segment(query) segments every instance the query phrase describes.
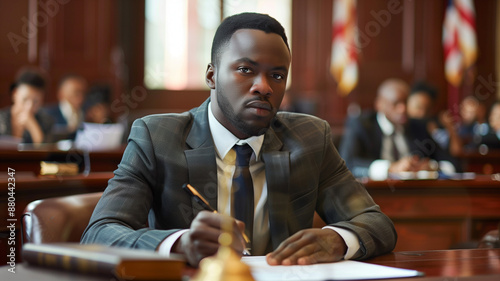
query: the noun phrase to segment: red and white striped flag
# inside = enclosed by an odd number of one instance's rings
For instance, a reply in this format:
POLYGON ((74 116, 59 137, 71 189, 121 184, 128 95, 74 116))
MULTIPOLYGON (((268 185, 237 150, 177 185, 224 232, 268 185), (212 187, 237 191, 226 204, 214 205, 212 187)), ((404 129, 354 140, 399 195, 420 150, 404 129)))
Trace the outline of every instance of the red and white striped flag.
POLYGON ((443 28, 443 43, 445 62, 445 75, 448 82, 457 88, 461 84, 464 71, 475 63, 477 56, 477 41, 476 36, 475 13, 473 0, 449 0, 447 6, 443 28))
POLYGON ((332 45, 330 70, 338 85, 338 90, 341 95, 347 95, 354 89, 358 81, 358 69, 356 43, 356 34, 355 30, 356 24, 356 0, 334 0, 333 9, 333 18, 332 45))

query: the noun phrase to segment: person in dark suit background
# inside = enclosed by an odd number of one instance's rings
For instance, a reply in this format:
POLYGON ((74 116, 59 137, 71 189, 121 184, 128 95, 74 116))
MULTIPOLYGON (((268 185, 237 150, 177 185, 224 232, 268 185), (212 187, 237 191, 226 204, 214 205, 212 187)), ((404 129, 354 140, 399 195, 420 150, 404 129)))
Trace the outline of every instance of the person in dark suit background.
POLYGON ((67 74, 59 81, 58 96, 59 103, 51 105, 45 108, 45 112, 53 117, 55 121, 55 124, 53 130, 54 135, 58 134, 62 135, 67 134, 70 138, 74 138, 75 132, 80 126, 84 119, 84 114, 82 108, 85 99, 85 95, 87 88, 87 82, 82 76, 75 74, 67 74))
POLYGON ((403 172, 414 172, 422 170, 433 171, 440 168, 450 173, 459 168, 458 163, 434 141, 427 131, 427 125, 425 121, 407 118, 407 100, 409 93, 409 87, 406 82, 399 79, 388 79, 379 86, 375 103, 375 112, 366 113, 353 120, 349 120, 349 125, 342 140, 339 150, 347 165, 354 175, 359 178, 368 177, 372 179, 382 180, 387 178, 390 174, 399 174, 403 172))
POLYGON ((163 254, 178 253, 184 254, 191 265, 196 266, 202 258, 215 254, 219 246, 218 238, 221 233, 221 220, 234 213, 246 200, 231 202, 237 195, 230 190, 234 187, 233 175, 239 163, 238 145, 248 145, 251 153, 249 168, 251 174, 254 204, 252 204, 253 220, 243 222, 232 219, 234 240, 231 247, 240 254, 245 246, 241 233, 245 230, 245 223, 252 226, 252 255, 268 254, 267 260, 270 265, 306 264, 351 259, 364 259, 389 252, 394 248, 397 236, 392 221, 383 214, 362 185, 352 176, 334 147, 329 123, 312 116, 283 112, 277 113, 285 91, 291 57, 284 29, 276 20, 266 15, 251 13, 244 13, 226 18, 217 29, 212 46, 212 62, 207 66, 206 83, 211 88, 210 97, 199 107, 181 114, 166 114, 143 117, 134 122, 122 160, 97 206, 82 237, 82 243, 99 243, 124 247, 156 250, 163 254), (185 183, 192 183, 219 213, 207 212, 180 187, 185 183), (311 228, 315 210, 328 225, 323 229, 311 228))
POLYGON ((439 146, 444 150, 455 156, 461 154, 463 147, 463 143, 457 131, 456 126, 451 113, 447 110, 440 112, 437 116, 433 113, 438 93, 434 87, 424 82, 419 82, 414 84, 411 88, 410 94, 407 101, 407 113, 409 118, 421 120, 427 124, 427 130, 439 146))
POLYGON ((490 149, 500 149, 500 101, 495 101, 492 105, 489 111, 488 120, 488 127, 487 131, 481 135, 480 145, 485 145, 490 149))
POLYGON ((10 88, 11 95, 13 103, 12 106, 0 110, 0 135, 8 135, 16 137, 23 143, 42 143, 46 140, 54 123, 53 119, 40 110, 42 106, 45 93, 45 87, 46 81, 40 73, 31 69, 26 69, 21 71, 16 80, 10 88))

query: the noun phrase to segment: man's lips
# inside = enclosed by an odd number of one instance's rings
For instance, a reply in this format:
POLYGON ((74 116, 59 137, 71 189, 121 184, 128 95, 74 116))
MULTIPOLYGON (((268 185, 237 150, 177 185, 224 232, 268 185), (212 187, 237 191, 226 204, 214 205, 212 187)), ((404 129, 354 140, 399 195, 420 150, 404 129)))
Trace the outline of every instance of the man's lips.
POLYGON ((248 103, 247 102, 247 107, 255 108, 257 109, 261 109, 269 111, 272 111, 272 105, 269 103, 264 101, 256 100, 257 101, 252 101, 248 103))

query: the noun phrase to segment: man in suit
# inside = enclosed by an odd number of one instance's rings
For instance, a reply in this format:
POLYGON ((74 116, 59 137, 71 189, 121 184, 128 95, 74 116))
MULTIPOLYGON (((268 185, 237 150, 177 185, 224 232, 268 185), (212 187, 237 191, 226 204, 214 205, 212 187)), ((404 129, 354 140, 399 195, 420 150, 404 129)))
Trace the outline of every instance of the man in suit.
POLYGON ((340 148, 340 154, 345 160, 347 165, 356 177, 367 177, 380 180, 386 179, 391 173, 396 175, 402 172, 414 172, 422 170, 434 171, 440 168, 447 172, 454 172, 458 167, 456 161, 435 142, 428 132, 425 120, 407 119, 407 100, 409 93, 409 88, 405 81, 397 79, 390 79, 385 81, 380 85, 375 102, 375 112, 362 115, 355 119, 349 120, 340 148))
POLYGON ((206 82, 210 89, 210 98, 199 107, 184 113, 148 116, 134 121, 123 158, 94 212, 82 239, 82 243, 100 243, 126 247, 156 250, 163 254, 176 253, 184 254, 191 265, 196 266, 202 258, 215 254, 219 246, 218 238, 221 233, 221 220, 228 219, 232 220, 234 240, 231 247, 240 254, 245 246, 242 234, 246 225, 253 225, 250 231, 252 255, 267 255, 268 264, 276 265, 307 264, 340 260, 344 258, 363 259, 391 251, 395 247, 396 235, 392 222, 383 214, 362 185, 355 180, 334 148, 329 123, 314 117, 300 114, 277 112, 285 91, 291 56, 283 27, 274 19, 266 15, 251 13, 244 13, 226 18, 216 31, 212 47, 212 61, 206 70, 206 82), (247 203, 246 197, 236 202, 238 190, 233 193, 235 170, 240 168, 238 146, 247 144, 251 153, 249 168, 253 189, 252 220, 244 222, 223 216, 235 214, 239 208, 247 203), (180 187, 185 183, 191 183, 219 213, 207 212, 180 187), (329 225, 322 229, 311 229, 315 210, 329 225))
POLYGON ((82 106, 85 99, 85 95, 87 87, 87 82, 83 77, 75 74, 68 74, 61 79, 59 83, 58 96, 59 103, 47 107, 45 111, 54 118, 55 122, 54 130, 54 134, 70 134, 73 138, 75 132, 80 126, 84 119, 84 115, 82 110, 82 106))

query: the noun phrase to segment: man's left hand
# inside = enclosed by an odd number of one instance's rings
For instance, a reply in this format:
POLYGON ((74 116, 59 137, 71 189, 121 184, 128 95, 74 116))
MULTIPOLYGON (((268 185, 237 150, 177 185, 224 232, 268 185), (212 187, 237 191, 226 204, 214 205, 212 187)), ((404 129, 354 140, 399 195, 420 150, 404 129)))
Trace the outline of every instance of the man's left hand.
POLYGON ((273 265, 305 265, 326 262, 334 262, 342 259, 347 251, 347 247, 342 237, 336 232, 330 229, 306 229, 298 232, 282 242, 274 252, 268 254, 266 257, 268 264, 273 265))

